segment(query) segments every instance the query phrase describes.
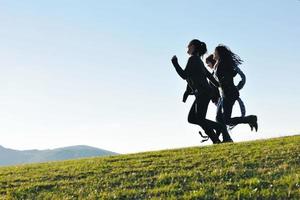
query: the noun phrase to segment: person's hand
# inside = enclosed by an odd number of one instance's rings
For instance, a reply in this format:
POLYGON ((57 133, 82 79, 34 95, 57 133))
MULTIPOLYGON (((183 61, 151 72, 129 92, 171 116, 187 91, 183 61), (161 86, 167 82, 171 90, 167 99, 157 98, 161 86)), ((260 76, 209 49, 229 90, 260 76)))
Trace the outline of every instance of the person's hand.
POLYGON ((173 64, 177 64, 178 63, 178 59, 177 59, 176 55, 174 55, 171 60, 173 64))

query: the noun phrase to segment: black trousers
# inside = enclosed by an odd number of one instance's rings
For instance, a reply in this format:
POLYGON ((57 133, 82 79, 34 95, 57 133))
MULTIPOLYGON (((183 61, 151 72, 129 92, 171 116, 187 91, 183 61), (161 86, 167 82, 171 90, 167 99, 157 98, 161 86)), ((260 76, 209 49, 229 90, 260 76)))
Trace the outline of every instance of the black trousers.
POLYGON ((233 106, 236 100, 237 100, 236 98, 224 97, 223 98, 223 102, 222 106, 219 107, 217 111, 216 121, 220 123, 221 123, 232 126, 235 125, 245 123, 249 123, 249 118, 248 116, 242 117, 235 117, 233 118, 231 117, 232 113, 233 106))
POLYGON ((189 112, 188 118, 188 122, 190 123, 199 125, 209 137, 212 141, 214 143, 219 143, 220 141, 214 130, 217 132, 227 132, 226 126, 223 125, 223 124, 206 119, 206 117, 209 101, 210 103, 210 96, 205 94, 202 94, 197 96, 189 112))

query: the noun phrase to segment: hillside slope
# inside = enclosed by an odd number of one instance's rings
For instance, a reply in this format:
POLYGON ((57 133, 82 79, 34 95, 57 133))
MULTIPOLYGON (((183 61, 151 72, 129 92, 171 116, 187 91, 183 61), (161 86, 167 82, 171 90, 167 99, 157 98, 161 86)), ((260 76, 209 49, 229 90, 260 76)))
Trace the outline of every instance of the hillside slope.
POLYGON ((100 199, 204 199, 300 199, 300 136, 287 137, 249 142, 215 145, 203 147, 195 147, 179 149, 107 157, 28 165, 0 168, 0 199, 100 199))

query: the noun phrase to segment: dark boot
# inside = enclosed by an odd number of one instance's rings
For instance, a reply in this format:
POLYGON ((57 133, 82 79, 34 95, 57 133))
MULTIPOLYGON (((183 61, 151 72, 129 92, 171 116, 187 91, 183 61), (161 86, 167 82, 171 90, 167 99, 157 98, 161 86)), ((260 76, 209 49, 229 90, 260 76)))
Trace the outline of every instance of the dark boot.
POLYGON ((222 125, 222 129, 223 141, 222 142, 224 143, 229 142, 233 142, 233 141, 228 132, 226 125, 222 125))
POLYGON ((206 135, 212 140, 213 144, 216 144, 221 143, 221 142, 213 130, 212 129, 210 130, 205 130, 206 135))
POLYGON ((257 133, 258 127, 257 120, 257 116, 253 115, 249 115, 251 116, 247 116, 247 120, 249 125, 251 129, 252 132, 253 129, 254 128, 257 133))

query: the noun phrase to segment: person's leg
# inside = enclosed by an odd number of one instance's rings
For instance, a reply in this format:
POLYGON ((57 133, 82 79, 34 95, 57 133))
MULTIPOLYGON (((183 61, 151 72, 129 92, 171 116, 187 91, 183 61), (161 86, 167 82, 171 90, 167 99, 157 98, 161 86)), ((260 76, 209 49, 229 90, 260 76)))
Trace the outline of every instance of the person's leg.
POLYGON ((238 98, 237 100, 239 104, 241 113, 241 115, 243 118, 246 114, 246 110, 245 105, 241 98, 238 98))
POLYGON ((223 133, 223 142, 233 142, 233 141, 230 136, 228 132, 227 127, 224 121, 223 104, 223 98, 221 97, 217 105, 217 107, 216 122, 220 123, 219 124, 219 128, 216 131, 217 136, 219 137, 220 134, 223 133))
MULTIPOLYGON (((215 122, 206 118, 206 114, 207 112, 208 106, 210 99, 208 96, 205 96, 200 99, 199 100, 198 106, 200 111, 202 110, 202 112, 198 112, 197 117, 203 119, 203 120, 201 123, 203 128, 204 126, 207 131, 208 132, 215 129, 216 135, 219 141, 219 136, 222 132, 223 138, 223 142, 232 142, 232 140, 227 130, 227 128, 225 124, 223 123, 215 122)), ((219 108, 219 112, 222 112, 222 100, 221 100, 219 108)))
POLYGON ((223 123, 224 124, 223 109, 223 98, 220 98, 218 104, 217 103, 216 117, 216 121, 220 123, 223 123))
POLYGON ((223 119, 224 124, 229 125, 236 125, 234 124, 233 124, 231 116, 232 112, 232 110, 235 100, 228 98, 224 97, 223 100, 223 107, 222 105, 223 111, 223 119))
POLYGON ((224 123, 227 125, 234 126, 238 124, 249 124, 251 128, 252 127, 254 127, 257 131, 257 118, 255 115, 251 115, 243 117, 237 117, 231 118, 232 110, 235 100, 236 99, 225 98, 227 97, 223 98, 223 115, 224 123))
MULTIPOLYGON (((219 99, 219 100, 217 104, 216 115, 216 122, 220 123, 221 124, 225 125, 225 129, 226 127, 226 126, 224 122, 223 111, 223 101, 222 97, 220 98, 219 99)), ((216 133, 218 137, 219 137, 222 131, 221 130, 217 130, 216 133)))
POLYGON ((198 96, 197 103, 199 112, 197 112, 197 117, 199 120, 199 122, 207 135, 213 140, 214 140, 218 143, 220 142, 219 138, 220 132, 225 132, 226 135, 227 129, 226 131, 226 126, 223 127, 222 124, 206 119, 206 117, 208 106, 210 101, 210 97, 208 96, 200 96, 199 98, 198 96), (212 133, 214 134, 211 134, 212 133), (216 134, 217 133, 219 134, 216 134))
POLYGON ((223 137, 223 142, 233 142, 227 130, 227 128, 225 124, 223 123, 216 122, 206 119, 205 120, 205 124, 209 127, 207 128, 214 129, 216 132, 216 134, 218 138, 221 133, 222 133, 223 137))
POLYGON ((214 143, 220 143, 220 141, 216 135, 212 127, 209 126, 205 119, 209 100, 207 97, 197 97, 197 98, 194 102, 190 110, 188 117, 188 122, 190 123, 199 125, 204 131, 212 141, 214 143))
POLYGON ((193 124, 197 124, 197 121, 195 108, 196 104, 196 100, 195 100, 192 105, 189 112, 188 117, 188 122, 193 124))

